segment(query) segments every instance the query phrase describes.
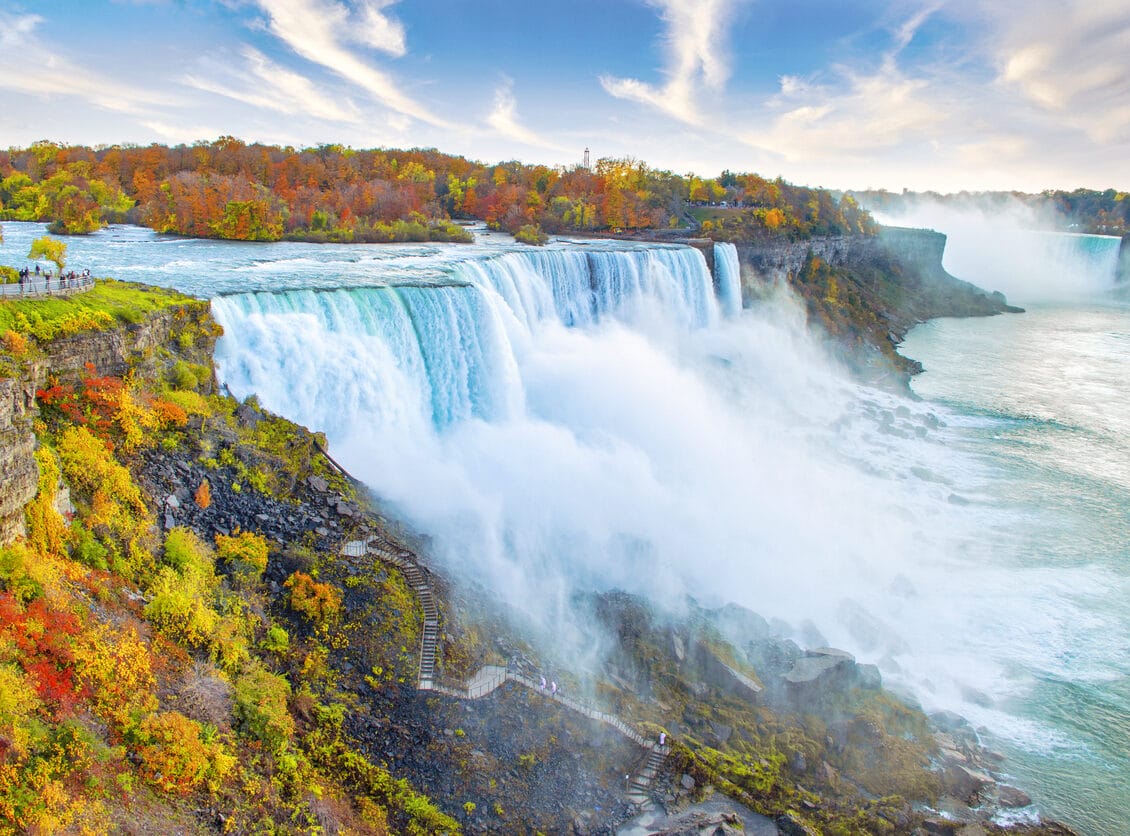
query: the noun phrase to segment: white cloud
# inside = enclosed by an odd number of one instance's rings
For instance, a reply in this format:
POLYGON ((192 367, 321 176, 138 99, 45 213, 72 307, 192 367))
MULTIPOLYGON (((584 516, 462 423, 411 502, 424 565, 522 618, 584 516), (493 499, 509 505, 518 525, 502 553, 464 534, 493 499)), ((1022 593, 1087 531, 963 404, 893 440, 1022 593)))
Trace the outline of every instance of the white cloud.
POLYGON ((1027 0, 1021 6, 1014 2, 995 5, 990 10, 989 50, 999 70, 999 82, 1008 89, 1014 90, 1032 105, 1067 122, 1099 143, 1130 141, 1130 74, 1127 70, 1127 57, 1130 53, 1130 7, 1122 0, 1027 0))
POLYGON ((501 135, 524 144, 559 151, 566 151, 563 147, 544 138, 521 123, 517 111, 517 103, 513 93, 513 81, 507 78, 495 93, 494 106, 487 119, 488 124, 501 135))
POLYGON ((303 58, 326 67, 366 91, 385 106, 401 114, 438 127, 452 126, 401 91, 391 76, 362 59, 347 46, 351 43, 376 48, 394 55, 403 55, 405 47, 402 25, 381 13, 389 4, 388 0, 361 2, 356 12, 337 0, 256 0, 257 4, 267 15, 267 29, 303 58))
POLYGON ((184 78, 185 83, 200 90, 220 95, 255 106, 290 115, 300 114, 331 121, 355 123, 360 122, 360 115, 356 107, 348 100, 340 102, 324 94, 307 78, 277 64, 252 47, 245 46, 241 52, 246 62, 241 72, 227 72, 230 78, 227 82, 196 75, 189 75, 184 78))
POLYGON ((190 126, 173 125, 157 120, 144 120, 140 123, 170 144, 188 144, 208 138, 223 136, 225 132, 216 128, 205 126, 190 126))
POLYGON ((372 0, 369 5, 362 8, 359 15, 359 19, 354 38, 357 42, 378 49, 396 57, 404 56, 407 52, 405 31, 401 22, 382 13, 383 9, 394 4, 397 0, 372 0))
POLYGON ((766 103, 772 117, 768 128, 751 131, 745 138, 751 145, 775 152, 789 161, 871 156, 915 139, 924 140, 934 135, 948 117, 929 78, 908 76, 898 65, 899 55, 911 42, 920 28, 938 8, 928 4, 892 31, 893 46, 883 57, 878 70, 865 72, 842 66, 834 67, 835 80, 824 84, 792 76, 781 77, 779 93, 766 103))
POLYGON ((148 90, 122 83, 98 74, 85 65, 81 66, 72 63, 50 44, 42 42, 35 33, 44 20, 37 15, 19 15, 0 11, 0 48, 6 56, 25 56, 27 60, 20 60, 18 66, 9 66, 0 76, 0 88, 37 96, 62 96, 78 98, 105 109, 120 112, 139 113, 145 105, 170 104, 168 93, 148 90))
POLYGON ((726 30, 739 0, 651 0, 652 5, 659 7, 666 29, 665 39, 667 56, 666 83, 660 87, 635 79, 600 76, 600 84, 612 96, 645 104, 684 122, 695 124, 701 120, 696 100, 703 88, 720 92, 729 76, 730 66, 724 49, 726 30))
POLYGON ((872 155, 913 139, 931 136, 945 118, 927 94, 929 86, 925 80, 908 78, 890 63, 873 74, 859 75, 840 67, 840 84, 820 85, 800 82, 787 77, 782 79, 781 92, 770 104, 779 111, 767 129, 751 131, 745 138, 751 145, 773 151, 788 160, 823 159, 839 156, 872 155))

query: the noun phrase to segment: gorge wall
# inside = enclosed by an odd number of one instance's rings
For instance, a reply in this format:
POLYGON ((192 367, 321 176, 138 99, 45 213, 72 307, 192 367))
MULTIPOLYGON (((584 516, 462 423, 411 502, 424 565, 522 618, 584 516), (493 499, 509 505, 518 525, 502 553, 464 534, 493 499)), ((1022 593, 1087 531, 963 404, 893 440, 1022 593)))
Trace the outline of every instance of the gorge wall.
POLYGON ((844 349, 843 357, 852 369, 870 381, 889 381, 901 388, 921 368, 917 362, 898 355, 896 347, 915 324, 939 316, 985 316, 1022 310, 1009 305, 1002 294, 984 290, 950 275, 942 265, 947 236, 931 230, 883 226, 878 235, 822 237, 793 241, 782 239, 736 245, 741 266, 743 298, 748 305, 780 281, 786 284, 805 301, 810 322, 818 324, 844 349))
MULTIPOLYGON (((25 532, 24 506, 36 496, 38 471, 34 456, 36 441, 31 425, 38 415, 35 393, 53 381, 73 383, 86 374, 89 363, 97 376, 110 375, 119 376, 140 365, 170 365, 181 359, 207 368, 212 376, 211 356, 220 331, 211 318, 209 302, 187 299, 182 303, 153 312, 137 323, 120 324, 106 331, 86 331, 54 341, 35 351, 7 377, 0 380, 0 544, 7 544, 25 532)), ((214 378, 206 383, 209 390, 214 384, 214 378)))

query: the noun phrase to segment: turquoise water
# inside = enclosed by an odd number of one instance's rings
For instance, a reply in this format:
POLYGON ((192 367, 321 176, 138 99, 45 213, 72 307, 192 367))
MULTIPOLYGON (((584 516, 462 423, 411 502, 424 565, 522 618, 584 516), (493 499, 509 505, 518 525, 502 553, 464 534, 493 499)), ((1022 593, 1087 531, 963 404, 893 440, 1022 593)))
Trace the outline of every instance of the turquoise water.
MULTIPOLYGON (((1031 264, 1019 277, 1006 247, 959 246, 952 273, 1007 290, 1027 315, 931 322, 912 331, 902 350, 928 368, 914 383, 917 402, 854 385, 804 326, 801 307, 782 297, 730 318, 713 298, 702 260, 692 251, 607 242, 562 242, 536 252, 486 235, 475 246, 251 244, 169 238, 127 226, 67 241, 73 267, 211 297, 226 334, 217 348, 218 375, 239 396, 256 393, 267 407, 327 433, 335 454, 431 538, 436 557, 449 573, 491 583, 516 610, 551 621, 559 635, 586 628, 568 620, 571 589, 616 586, 675 603, 687 591, 711 602, 734 601, 797 626, 797 640, 846 647, 932 708, 960 711, 1009 757, 1005 767, 1036 800, 1037 808, 1094 834, 1124 834, 1123 811, 1130 810, 1130 670, 1130 408, 1130 310, 1103 291, 1110 265, 1110 241, 1017 237, 1031 264)), ((18 266, 43 225, 5 223, 0 262, 18 266)))
POLYGON ((1009 618, 1036 623, 1065 615, 1060 605, 1074 598, 1086 617, 1062 624, 1061 641, 1051 647, 1039 626, 1033 629, 1034 646, 1014 655, 1008 676, 1015 691, 980 718, 993 730, 989 741, 1010 755, 1010 769, 1050 815, 1061 817, 1088 834, 1126 834, 1130 806, 1130 392, 1130 305, 1109 294, 1080 300, 1030 304, 1027 314, 979 320, 936 320, 913 329, 901 352, 922 361, 927 371, 913 381, 914 392, 967 418, 950 443, 984 463, 992 478, 981 490, 985 502, 1030 516, 1033 526, 1015 531, 1001 559, 1046 575, 1079 570, 1089 582, 1078 587, 1065 583, 1058 596, 1032 602, 1043 612, 1009 612, 1009 618), (994 711, 1011 715, 1008 723, 993 723, 994 711))

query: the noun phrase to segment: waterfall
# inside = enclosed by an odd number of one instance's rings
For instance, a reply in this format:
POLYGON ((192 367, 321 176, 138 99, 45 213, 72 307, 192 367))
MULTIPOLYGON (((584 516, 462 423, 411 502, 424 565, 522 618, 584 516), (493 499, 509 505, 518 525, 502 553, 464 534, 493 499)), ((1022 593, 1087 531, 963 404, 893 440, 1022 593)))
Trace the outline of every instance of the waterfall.
POLYGON ((501 422, 521 412, 525 400, 516 355, 536 331, 551 327, 593 328, 605 320, 629 320, 651 307, 684 329, 716 325, 720 315, 704 257, 697 249, 668 247, 611 251, 557 250, 508 253, 494 257, 453 262, 448 283, 234 294, 213 299, 214 313, 228 334, 216 350, 220 374, 238 396, 256 393, 265 403, 335 438, 352 429, 356 414, 366 415, 374 427, 418 428, 422 421, 439 430, 470 420, 501 422))
POLYGON ((714 247, 714 259, 718 290, 719 301, 726 316, 735 316, 740 313, 742 306, 742 293, 740 267, 736 248, 733 244, 724 242, 715 242, 714 247))
POLYGON ((948 236, 944 259, 945 268, 954 275, 990 290, 1000 290, 1014 303, 1035 302, 1069 298, 1108 291, 1115 286, 1118 266, 1120 239, 1116 237, 1037 231, 999 226, 966 224, 943 230, 948 236))

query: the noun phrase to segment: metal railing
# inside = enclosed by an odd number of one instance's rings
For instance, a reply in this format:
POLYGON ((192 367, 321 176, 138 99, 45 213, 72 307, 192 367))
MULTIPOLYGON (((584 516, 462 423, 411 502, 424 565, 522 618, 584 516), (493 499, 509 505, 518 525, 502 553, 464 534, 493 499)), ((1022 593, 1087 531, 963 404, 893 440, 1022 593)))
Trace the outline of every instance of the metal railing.
MULTIPOLYGON (((413 558, 409 552, 395 548, 395 544, 380 536, 373 536, 366 539, 347 542, 341 548, 341 554, 352 557, 373 556, 402 570, 406 579, 416 592, 425 613, 425 628, 421 637, 421 667, 418 685, 419 690, 444 694, 459 699, 476 700, 488 695, 509 681, 524 687, 577 713, 609 726, 658 758, 654 771, 670 751, 670 747, 651 740, 617 716, 587 703, 564 695, 508 666, 485 665, 465 681, 456 681, 435 674, 438 613, 424 569, 413 558)), ((635 790, 641 791, 649 785, 653 776, 642 777, 651 762, 647 761, 636 772, 635 790)))
POLYGON ((0 284, 0 296, 9 297, 25 297, 45 295, 66 295, 74 292, 88 290, 94 287, 94 278, 90 276, 77 276, 73 279, 46 278, 42 275, 38 276, 34 275, 22 281, 13 283, 0 284))

